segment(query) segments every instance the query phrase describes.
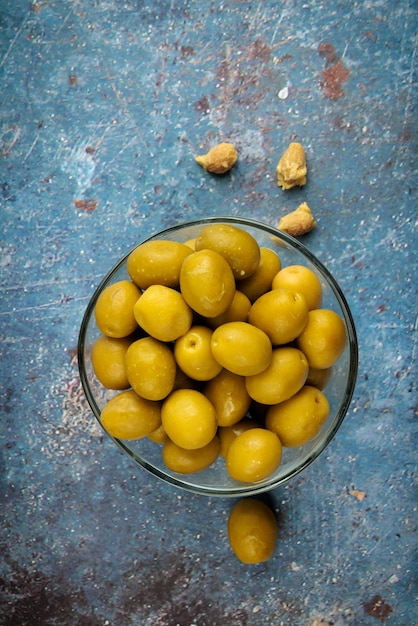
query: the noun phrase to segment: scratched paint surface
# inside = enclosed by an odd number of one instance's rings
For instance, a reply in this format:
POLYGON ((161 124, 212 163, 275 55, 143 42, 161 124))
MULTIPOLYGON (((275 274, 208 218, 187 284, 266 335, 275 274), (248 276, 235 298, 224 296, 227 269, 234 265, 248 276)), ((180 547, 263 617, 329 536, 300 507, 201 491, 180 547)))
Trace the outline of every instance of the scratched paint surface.
POLYGON ((411 0, 352 2, 255 1, 75 0, 3 0, 0 6, 1 359, 0 625, 171 626, 332 626, 416 623, 416 407, 417 143, 416 7, 411 0), (303 201, 308 201, 319 226, 302 240, 337 277, 353 311, 360 341, 360 372, 354 399, 342 428, 325 453, 298 478, 268 495, 279 519, 280 536, 275 556, 266 564, 248 567, 235 560, 226 541, 226 522, 232 502, 175 491, 131 464, 98 429, 86 405, 78 378, 75 354, 80 319, 94 287, 115 261, 148 234, 181 221, 207 215, 245 215, 272 224, 303 201), (275 185, 275 168, 282 151, 291 140, 302 141, 308 156, 308 185, 285 193, 275 185), (235 142, 240 160, 230 175, 219 178, 206 174, 193 158, 221 139, 235 142))

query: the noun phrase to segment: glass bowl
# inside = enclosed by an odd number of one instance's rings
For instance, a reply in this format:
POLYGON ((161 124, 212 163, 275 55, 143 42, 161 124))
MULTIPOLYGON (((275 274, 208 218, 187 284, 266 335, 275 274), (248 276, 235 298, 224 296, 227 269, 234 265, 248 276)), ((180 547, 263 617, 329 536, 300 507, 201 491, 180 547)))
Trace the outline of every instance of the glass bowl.
MULTIPOLYGON (((344 352, 333 369, 333 374, 324 391, 330 405, 330 412, 318 435, 310 442, 300 448, 284 448, 281 464, 274 473, 264 480, 254 483, 243 483, 233 480, 227 473, 224 459, 220 456, 210 468, 197 473, 188 475, 172 473, 163 463, 160 444, 153 442, 146 437, 135 441, 124 441, 108 435, 118 447, 139 465, 155 476, 176 487, 200 494, 212 496, 239 497, 265 492, 281 485, 298 474, 318 457, 330 443, 340 427, 347 412, 354 391, 358 366, 358 348, 355 328, 352 316, 343 293, 330 273, 318 259, 298 240, 272 227, 250 219, 234 217, 211 217, 192 221, 163 230, 140 242, 165 239, 185 242, 196 237, 204 225, 220 223, 232 224, 244 229, 254 236, 261 247, 269 247, 279 255, 282 266, 298 264, 306 266, 318 276, 323 290, 323 301, 321 306, 335 311, 344 319, 348 338, 344 352)), ((107 400, 117 393, 104 388, 96 378, 91 362, 91 347, 100 334, 95 321, 94 310, 98 297, 108 285, 124 279, 130 279, 125 266, 130 250, 107 274, 94 292, 85 312, 80 329, 78 347, 78 363, 82 385, 93 414, 100 424, 100 414, 107 400)))

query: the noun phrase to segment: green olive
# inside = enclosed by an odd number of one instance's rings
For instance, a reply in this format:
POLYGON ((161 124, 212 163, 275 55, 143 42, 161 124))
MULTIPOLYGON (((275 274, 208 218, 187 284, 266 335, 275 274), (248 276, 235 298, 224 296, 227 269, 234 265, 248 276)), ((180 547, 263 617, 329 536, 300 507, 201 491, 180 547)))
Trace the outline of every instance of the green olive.
POLYGON ((185 258, 192 253, 191 247, 175 241, 165 240, 155 240, 141 244, 129 254, 127 261, 127 270, 131 278, 141 289, 145 289, 152 285, 157 284, 175 288, 179 285, 180 268, 185 258))
POLYGON ((292 341, 303 331, 308 319, 308 307, 304 296, 298 292, 292 291, 288 289, 275 289, 264 294, 257 299, 253 304, 249 312, 248 321, 265 332, 270 339, 273 345, 282 345, 292 341))
POLYGON ((241 433, 232 441, 227 452, 226 459, 226 467, 229 475, 237 481, 246 482, 256 482, 264 479, 271 475, 277 468, 281 462, 282 452, 282 446, 280 441, 274 432, 261 428, 252 428, 241 433))
POLYGON ((132 338, 114 338, 101 335, 94 343, 92 347, 91 357, 93 369, 100 383, 105 387, 109 389, 120 390, 126 389, 130 387, 126 372, 125 357, 128 349, 132 342, 132 338))
POLYGON ((196 250, 210 249, 215 251, 224 257, 231 267, 236 279, 243 279, 253 274, 258 266, 260 258, 260 251, 258 243, 250 233, 238 227, 228 224, 215 224, 204 227, 196 239, 195 246, 196 250))
POLYGON ((251 303, 248 297, 240 291, 236 290, 230 307, 221 315, 211 318, 207 318, 207 324, 214 329, 225 323, 233 321, 247 321, 249 311, 251 307, 251 303))
POLYGON ((140 326, 151 336, 161 341, 167 342, 174 341, 188 331, 193 321, 193 315, 191 310, 180 293, 174 289, 163 285, 152 285, 145 290, 134 306, 134 312, 135 318, 140 326))
POLYGON ((214 317, 222 314, 231 306, 235 292, 235 282, 233 273, 227 261, 219 254, 212 250, 200 250, 189 255, 183 262, 180 273, 180 290, 187 304, 196 312, 205 317, 214 317))
POLYGON ((126 370, 128 379, 132 387, 140 397, 156 401, 164 399, 173 389, 176 373, 176 365, 174 357, 168 345, 151 337, 145 337, 132 343, 128 349, 126 355, 126 370))
POLYGON ((177 473, 184 474, 193 474, 204 470, 214 463, 219 455, 220 449, 220 443, 219 439, 216 435, 208 444, 198 449, 191 450, 182 448, 169 439, 165 443, 163 447, 162 454, 163 460, 168 469, 177 473))
POLYGON ((148 439, 154 442, 154 443, 163 444, 168 440, 168 437, 162 424, 162 422, 158 428, 147 435, 148 439))
POLYGON ((267 561, 273 556, 275 550, 278 534, 278 526, 276 518, 272 510, 263 501, 252 498, 246 498, 237 502, 233 507, 230 513, 228 521, 228 536, 231 547, 237 558, 242 562, 248 564, 255 564, 267 561))
POLYGON ((185 374, 180 367, 177 367, 176 374, 173 387, 173 392, 177 389, 198 389, 200 382, 191 378, 185 374))
POLYGON ((262 372, 245 378, 245 383, 247 391, 251 398, 257 402, 266 405, 273 405, 283 401, 291 397, 303 387, 307 378, 309 369, 308 362, 304 354, 298 349, 288 346, 273 349, 271 364, 262 372))
POLYGON ((214 378, 205 384, 204 391, 206 397, 210 400, 214 407, 216 412, 217 420, 219 426, 230 426, 240 421, 246 414, 250 406, 251 400, 246 389, 244 376, 243 377, 224 369, 214 378))
POLYGON ((250 376, 261 372, 267 368, 271 361, 272 355, 272 346, 268 337, 263 331, 248 323, 244 322, 229 322, 218 327, 213 333, 211 343, 212 352, 215 358, 223 367, 236 374, 244 376, 250 376))
POLYGON ((333 372, 333 368, 331 367, 324 369, 318 369, 310 367, 309 369, 308 376, 306 382, 307 385, 318 388, 318 389, 322 390, 326 387, 328 383, 331 378, 333 372))
POLYGON ((260 260, 258 266, 255 271, 250 277, 240 280, 238 288, 248 297, 251 302, 253 302, 263 294, 270 290, 272 286, 272 282, 274 278, 280 270, 281 266, 281 261, 277 254, 269 248, 260 247, 260 260))
POLYGON ((104 407, 101 413, 100 419, 103 426, 109 434, 116 438, 128 440, 139 439, 148 435, 157 429, 161 423, 161 414, 160 403, 151 401, 138 396, 132 389, 127 391, 123 391, 109 400, 104 407))
POLYGON ((205 326, 198 325, 192 327, 184 334, 176 340, 174 348, 174 356, 178 365, 185 374, 191 378, 198 381, 206 381, 215 377, 221 371, 222 367, 216 360, 213 355, 211 349, 211 344, 212 330, 205 326))
POLYGON ((219 426, 218 430, 218 434, 221 444, 220 455, 225 458, 226 458, 229 447, 232 442, 238 435, 247 430, 252 429, 260 425, 256 421, 249 417, 245 417, 237 423, 231 426, 219 426))
POLYGON ((110 337, 119 338, 126 337, 132 334, 137 328, 137 323, 133 311, 134 305, 142 293, 135 284, 128 280, 122 280, 108 286, 100 293, 95 306, 95 317, 98 328, 105 335, 110 337))
POLYGON ((307 358, 310 366, 317 369, 326 369, 335 364, 344 351, 346 343, 346 328, 343 320, 336 312, 326 309, 316 309, 309 312, 307 323, 304 329, 297 339, 297 346, 303 351, 307 358))
POLYGON ((308 386, 304 386, 299 392, 289 399, 281 403, 269 408, 266 417, 266 427, 277 435, 280 439, 283 446, 292 448, 304 445, 313 439, 319 432, 323 424, 327 418, 330 410, 329 403, 325 395, 318 389, 308 386))
POLYGON ((170 394, 163 403, 161 413, 162 423, 169 438, 176 444, 182 448, 190 450, 201 448, 206 445, 212 440, 216 433, 217 427, 216 415, 214 407, 204 394, 196 390, 190 389, 178 389, 170 394))
POLYGON ((322 288, 320 280, 313 271, 306 267, 301 265, 290 265, 281 269, 274 277, 271 285, 272 289, 285 288, 302 293, 306 300, 309 310, 316 309, 320 307, 322 299, 322 288))

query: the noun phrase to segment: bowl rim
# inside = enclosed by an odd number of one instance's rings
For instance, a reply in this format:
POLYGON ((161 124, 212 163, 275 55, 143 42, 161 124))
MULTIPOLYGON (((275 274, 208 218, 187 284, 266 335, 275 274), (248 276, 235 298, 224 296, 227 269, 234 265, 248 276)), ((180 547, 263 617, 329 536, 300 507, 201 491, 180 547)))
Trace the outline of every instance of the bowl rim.
POLYGON ((106 274, 94 290, 83 315, 78 337, 77 350, 78 369, 82 387, 90 408, 97 421, 108 437, 126 454, 145 470, 163 481, 181 489, 201 495, 225 497, 240 497, 259 494, 273 489, 282 485, 302 472, 318 457, 334 438, 346 415, 354 393, 358 372, 358 342, 354 319, 347 301, 339 285, 325 265, 301 242, 294 237, 268 224, 251 218, 232 216, 210 216, 181 222, 161 230, 157 230, 147 237, 141 240, 125 254, 106 274), (89 321, 92 317, 97 300, 104 287, 126 262, 131 252, 141 245, 156 238, 161 239, 186 227, 203 226, 215 223, 224 223, 243 227, 247 226, 263 230, 268 234, 288 244, 307 258, 322 274, 331 288, 343 314, 347 331, 349 354, 349 368, 344 396, 339 404, 338 412, 326 437, 320 439, 302 463, 279 477, 257 483, 246 483, 225 489, 188 482, 186 476, 167 473, 137 455, 122 441, 109 434, 100 422, 100 410, 95 399, 88 380, 85 358, 85 341, 89 321))

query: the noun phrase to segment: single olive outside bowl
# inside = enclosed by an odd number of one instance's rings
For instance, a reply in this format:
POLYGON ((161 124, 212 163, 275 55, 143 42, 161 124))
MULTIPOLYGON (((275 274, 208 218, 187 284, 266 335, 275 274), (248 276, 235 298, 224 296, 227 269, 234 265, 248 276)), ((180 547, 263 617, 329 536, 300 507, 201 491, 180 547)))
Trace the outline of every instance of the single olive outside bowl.
MULTIPOLYGON (((347 333, 347 342, 344 352, 333 369, 333 374, 324 391, 330 405, 330 413, 319 433, 312 441, 299 448, 284 448, 281 464, 274 473, 267 478, 255 483, 241 483, 231 478, 227 473, 224 459, 220 456, 212 466, 203 471, 188 475, 178 474, 168 469, 162 460, 161 445, 151 441, 147 437, 133 441, 125 441, 109 436, 119 448, 150 473, 172 485, 193 492, 211 496, 240 497, 258 494, 275 488, 297 475, 319 456, 332 440, 341 425, 349 407, 355 387, 358 367, 358 346, 353 318, 343 293, 330 273, 318 259, 298 240, 272 227, 250 219, 235 217, 211 217, 192 221, 163 230, 138 243, 155 240, 170 240, 185 242, 196 237, 204 226, 218 223, 231 224, 244 229, 254 236, 260 247, 269 247, 279 255, 283 267, 296 264, 306 266, 318 276, 323 290, 323 299, 321 307, 333 310, 339 314, 345 322, 347 333)), ((86 309, 80 329, 78 347, 78 363, 82 385, 88 402, 95 417, 101 426, 100 417, 101 411, 108 400, 118 392, 105 389, 96 378, 91 362, 91 349, 100 332, 96 325, 94 310, 98 297, 108 285, 124 279, 130 279, 126 267, 129 251, 107 274, 96 289, 86 309)))

